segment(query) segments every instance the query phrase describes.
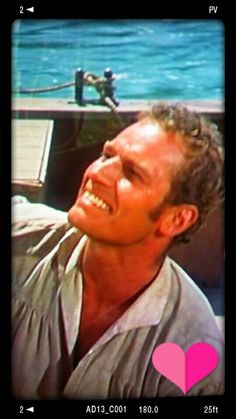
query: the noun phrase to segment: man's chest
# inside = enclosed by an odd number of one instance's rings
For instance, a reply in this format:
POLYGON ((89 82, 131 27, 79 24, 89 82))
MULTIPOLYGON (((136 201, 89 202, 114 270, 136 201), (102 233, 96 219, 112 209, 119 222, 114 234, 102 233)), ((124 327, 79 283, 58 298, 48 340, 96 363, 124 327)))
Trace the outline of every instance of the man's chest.
POLYGON ((90 305, 95 305, 93 301, 86 299, 83 303, 81 314, 80 324, 78 338, 78 346, 77 344, 79 359, 81 359, 89 350, 102 336, 118 319, 122 313, 118 308, 109 309, 104 307, 96 308, 90 305))

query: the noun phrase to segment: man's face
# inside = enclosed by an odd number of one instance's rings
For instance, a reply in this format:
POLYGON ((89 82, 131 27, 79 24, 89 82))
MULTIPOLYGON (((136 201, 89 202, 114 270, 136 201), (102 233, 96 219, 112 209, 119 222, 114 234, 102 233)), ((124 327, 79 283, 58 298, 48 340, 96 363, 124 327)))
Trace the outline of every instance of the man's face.
POLYGON ((146 119, 134 124, 127 128, 111 141, 105 143, 102 156, 89 166, 86 171, 75 203, 69 211, 69 220, 74 226, 94 239, 115 245, 129 245, 144 241, 149 236, 155 234, 156 224, 149 216, 153 211, 163 204, 165 197, 170 191, 172 175, 183 162, 183 145, 181 139, 173 134, 164 132, 158 124, 146 119))

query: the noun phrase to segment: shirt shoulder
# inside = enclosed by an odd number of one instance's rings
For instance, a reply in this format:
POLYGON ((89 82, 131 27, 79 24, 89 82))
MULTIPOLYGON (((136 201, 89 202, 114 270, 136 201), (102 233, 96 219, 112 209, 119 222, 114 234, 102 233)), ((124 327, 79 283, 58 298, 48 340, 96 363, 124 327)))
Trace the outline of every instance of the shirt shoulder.
POLYGON ((65 234, 71 227, 67 220, 67 213, 50 207, 44 204, 36 203, 31 203, 26 200, 12 204, 12 260, 13 264, 12 275, 12 284, 18 287, 28 276, 38 262, 44 258, 63 237, 65 234))
POLYGON ((221 334, 216 323, 214 311, 209 301, 205 295, 190 277, 177 263, 170 259, 173 279, 178 281, 180 290, 179 297, 178 306, 175 313, 175 329, 177 334, 184 337, 183 344, 187 346, 193 343, 195 339, 199 341, 207 339, 219 341, 222 341, 221 334))
POLYGON ((37 229, 55 226, 67 223, 67 212, 56 209, 44 204, 40 203, 33 203, 29 202, 26 198, 21 197, 25 199, 12 200, 12 224, 13 234, 24 229, 31 231, 34 227, 36 231, 37 229))

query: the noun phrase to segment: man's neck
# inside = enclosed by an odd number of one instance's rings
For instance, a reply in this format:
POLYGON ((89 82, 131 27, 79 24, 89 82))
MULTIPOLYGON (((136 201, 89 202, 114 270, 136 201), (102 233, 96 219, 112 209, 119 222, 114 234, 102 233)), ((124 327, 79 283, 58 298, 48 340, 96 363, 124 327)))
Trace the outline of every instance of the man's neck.
POLYGON ((92 300, 99 302, 105 307, 117 307, 131 304, 139 295, 152 281, 158 273, 162 265, 165 255, 164 250, 167 246, 154 246, 153 243, 140 243, 130 246, 113 246, 98 242, 89 239, 84 252, 82 266, 85 281, 84 285, 87 295, 91 295, 92 300))

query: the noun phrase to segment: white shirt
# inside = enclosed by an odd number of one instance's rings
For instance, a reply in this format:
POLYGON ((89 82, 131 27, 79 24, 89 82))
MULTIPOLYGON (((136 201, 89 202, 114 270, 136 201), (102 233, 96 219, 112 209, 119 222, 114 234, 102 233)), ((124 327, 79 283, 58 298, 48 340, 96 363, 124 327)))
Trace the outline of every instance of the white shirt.
POLYGON ((150 285, 116 322, 111 326, 80 361, 74 366, 75 349, 79 331, 83 292, 83 278, 77 262, 87 239, 66 223, 66 213, 60 212, 39 204, 21 203, 12 215, 15 219, 13 252, 15 256, 13 260, 13 293, 12 316, 13 320, 12 373, 13 395, 20 399, 35 399, 39 398, 54 399, 60 398, 77 399, 124 399, 128 398, 178 396, 184 395, 179 388, 155 370, 151 362, 152 353, 159 344, 166 342, 175 342, 185 351, 195 342, 207 342, 214 346, 218 353, 220 361, 215 371, 190 389, 187 395, 223 394, 224 389, 223 344, 221 335, 215 322, 214 314, 206 298, 190 278, 174 261, 167 257, 158 275, 150 285))

